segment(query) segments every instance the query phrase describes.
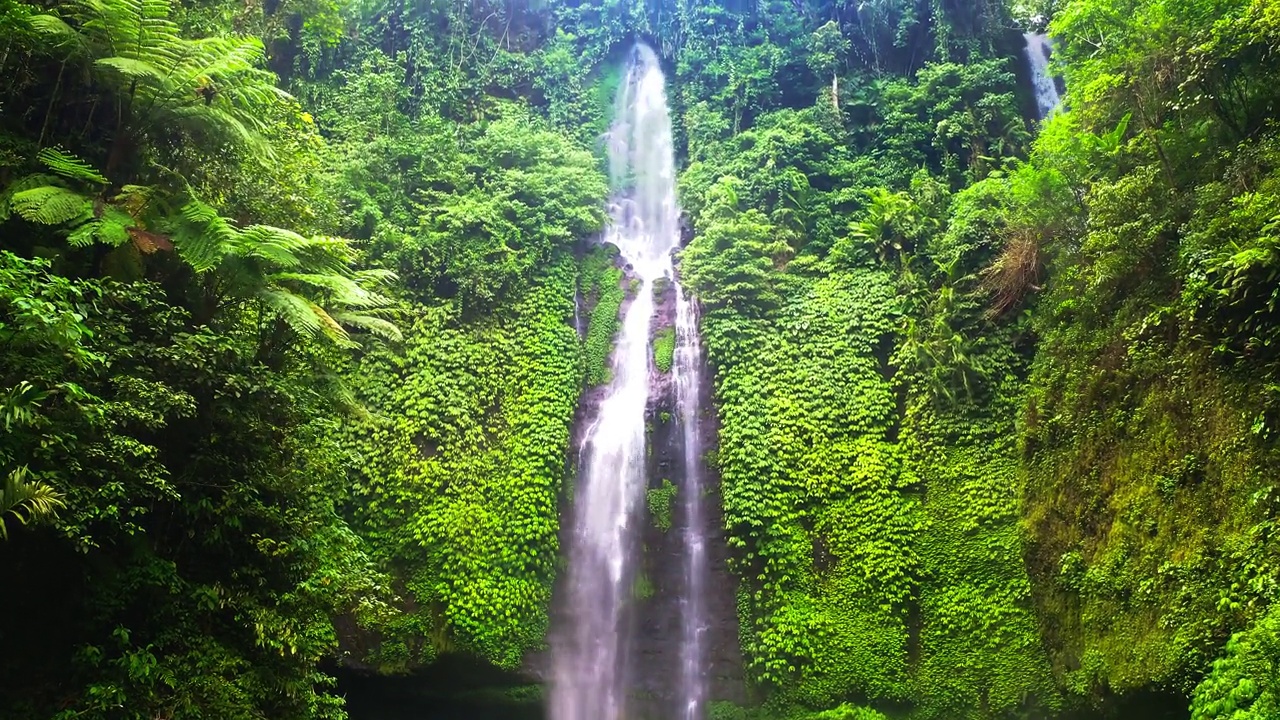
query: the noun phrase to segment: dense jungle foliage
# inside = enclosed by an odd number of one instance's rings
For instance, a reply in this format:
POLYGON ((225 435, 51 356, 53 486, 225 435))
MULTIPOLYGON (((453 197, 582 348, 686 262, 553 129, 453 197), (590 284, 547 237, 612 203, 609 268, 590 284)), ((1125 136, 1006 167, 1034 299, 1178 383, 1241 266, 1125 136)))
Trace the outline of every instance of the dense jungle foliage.
MULTIPOLYGON (((330 671, 336 663, 396 674, 460 652, 512 670, 545 645, 552 586, 560 566, 558 509, 571 491, 570 434, 581 395, 608 380, 608 356, 629 285, 612 249, 596 245, 609 190, 602 145, 625 53, 638 38, 653 44, 666 65, 682 170, 678 186, 693 238, 679 256, 682 280, 700 298, 720 436, 715 460, 737 594, 744 671, 754 707, 715 706, 715 717, 916 718, 1174 717, 1280 719, 1280 352, 1280 4, 1273 0, 724 0, 359 0, 0 0, 0 713, 0 718, 229 720, 346 717, 330 671), (1048 28, 1066 105, 1042 124, 1030 95, 1022 32, 1048 28)), ((648 497, 655 525, 670 528, 674 485, 648 497)), ((672 337, 656 338, 655 367, 670 369, 672 337)))

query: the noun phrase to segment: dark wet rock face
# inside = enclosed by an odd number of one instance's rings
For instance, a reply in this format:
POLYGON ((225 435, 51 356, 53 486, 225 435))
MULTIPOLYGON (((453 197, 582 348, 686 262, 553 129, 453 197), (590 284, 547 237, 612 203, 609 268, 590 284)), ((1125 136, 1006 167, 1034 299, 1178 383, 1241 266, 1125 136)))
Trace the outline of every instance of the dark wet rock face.
MULTIPOLYGON (((642 546, 634 593, 637 624, 631 662, 632 707, 640 718, 681 718, 680 670, 681 666, 682 599, 687 586, 683 538, 688 519, 680 494, 685 487, 683 435, 678 425, 676 388, 671 371, 663 372, 655 363, 651 370, 650 390, 646 413, 648 440, 648 485, 647 522, 640 532, 642 546), (664 486, 668 481, 676 489, 673 497, 664 486)), ((706 643, 709 679, 709 700, 746 701, 738 637, 735 578, 727 570, 727 553, 718 497, 718 478, 704 460, 703 477, 707 492, 706 513, 710 575, 707 581, 706 615, 711 622, 706 643)), ((653 345, 664 332, 671 332, 675 321, 675 286, 669 283, 659 289, 651 330, 653 345)), ((709 387, 702 387, 700 430, 704 449, 716 447, 716 431, 709 387)), ((710 373, 702 372, 703 384, 708 385, 710 373)))

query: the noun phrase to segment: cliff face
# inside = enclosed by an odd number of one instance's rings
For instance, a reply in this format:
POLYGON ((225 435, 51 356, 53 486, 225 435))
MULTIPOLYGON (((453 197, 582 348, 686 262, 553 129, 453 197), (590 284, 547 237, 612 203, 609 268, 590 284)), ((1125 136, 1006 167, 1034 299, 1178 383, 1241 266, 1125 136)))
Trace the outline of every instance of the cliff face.
POLYGON ((1088 696, 1105 700, 1160 691, 1180 701, 1191 691, 1231 633, 1249 625, 1264 611, 1278 575, 1272 528, 1278 504, 1273 475, 1278 452, 1266 436, 1269 421, 1267 395, 1250 378, 1227 372, 1193 347, 1171 347, 1145 337, 1121 357, 1100 357, 1083 348, 1046 353, 1035 368, 1022 441, 1027 453, 1024 517, 1029 539, 1026 554, 1042 628, 1060 682, 1088 696))

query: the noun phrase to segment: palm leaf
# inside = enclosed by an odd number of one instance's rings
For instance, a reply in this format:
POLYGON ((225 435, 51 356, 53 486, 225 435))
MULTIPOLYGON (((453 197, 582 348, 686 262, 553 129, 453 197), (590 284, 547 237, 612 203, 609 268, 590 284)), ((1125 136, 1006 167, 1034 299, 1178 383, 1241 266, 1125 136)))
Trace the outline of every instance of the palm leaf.
POLYGON ((65 507, 63 496, 46 483, 26 480, 30 473, 27 466, 22 466, 8 473, 0 490, 0 540, 8 540, 8 535, 5 518, 12 515, 21 524, 47 521, 55 517, 58 509, 65 507))

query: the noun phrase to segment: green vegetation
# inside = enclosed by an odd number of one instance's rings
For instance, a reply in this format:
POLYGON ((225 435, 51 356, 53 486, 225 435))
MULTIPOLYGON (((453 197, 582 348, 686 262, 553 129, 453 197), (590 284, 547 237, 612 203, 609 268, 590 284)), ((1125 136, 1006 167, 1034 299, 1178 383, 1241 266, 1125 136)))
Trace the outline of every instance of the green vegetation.
POLYGON ((664 478, 660 486, 649 488, 647 492, 647 504, 649 515, 654 527, 663 532, 667 532, 672 528, 673 518, 673 506, 679 489, 670 480, 664 478))
POLYGON ((635 576, 632 588, 632 597, 637 600, 646 600, 653 597, 655 590, 651 580, 642 571, 635 576))
POLYGON ((0 716, 79 718, 341 718, 345 712, 320 664, 346 652, 391 672, 428 661, 443 650, 465 650, 509 668, 543 639, 558 546, 556 506, 586 356, 571 327, 580 243, 603 225, 606 179, 577 123, 604 117, 581 65, 539 42, 533 17, 506 23, 507 39, 535 38, 536 52, 516 53, 465 7, 398 8, 419 16, 394 31, 367 9, 321 1, 248 8, 231 4, 74 0, 48 4, 0 3, 0 214, 5 239, 0 258, 0 563, 16 592, 2 592, 0 716), (534 70, 570 74, 552 92, 494 96, 483 88, 515 87, 534 70), (468 29, 466 42, 428 31, 449 22, 468 29))
MULTIPOLYGON (((1191 693, 1232 631, 1248 629, 1274 600, 1276 546, 1269 536, 1273 453, 1265 289, 1276 203, 1273 126, 1262 119, 1276 101, 1264 57, 1277 48, 1276 17, 1263 2, 1161 3, 1078 0, 1058 5, 1053 23, 1072 108, 1047 122, 1035 143, 1021 116, 999 7, 897 18, 898 39, 885 43, 871 30, 785 14, 724 23, 679 65, 690 162, 681 179, 682 202, 693 214, 698 235, 683 254, 682 271, 705 305, 704 328, 720 414, 724 508, 739 575, 743 646, 751 673, 782 715, 858 698, 921 717, 989 717, 1107 706, 1133 692, 1191 693), (708 102, 721 80, 717 62, 733 65, 737 95, 708 102), (803 57, 797 25, 809 33, 808 75, 788 57, 803 57)), ((1251 675, 1237 697, 1255 697, 1251 675)))
MULTIPOLYGON (((604 143, 623 56, 635 36, 650 38, 666 65, 681 169, 678 188, 694 237, 680 255, 680 278, 700 300, 720 437, 708 454, 723 484, 706 497, 722 503, 752 707, 714 706, 712 718, 987 719, 1120 714, 1155 697, 1200 719, 1277 717, 1280 389, 1280 15, 1273 0, 839 1, 530 3, 169 0, 0 0, 0 571, 0 718, 341 719, 345 715, 324 667, 336 659, 400 673, 456 651, 511 670, 545 645, 575 411, 583 392, 607 382, 622 305, 639 288, 612 247, 594 242, 605 221, 604 143), (1031 121, 1021 31, 1048 25, 1069 102, 1048 121, 1031 121)), ((677 486, 666 480, 646 498, 654 527, 670 530, 677 486)), ((653 339, 653 365, 670 373, 675 333, 663 327, 653 339)))
POLYGON ((623 271, 615 266, 616 248, 606 246, 595 250, 583 261, 579 286, 585 293, 591 310, 585 342, 585 374, 588 387, 606 384, 611 377, 610 354, 619 325, 620 310, 624 299, 623 286, 623 271))
POLYGON ((652 342, 654 364, 661 373, 669 373, 673 367, 675 344, 675 329, 671 327, 664 327, 657 332, 652 342))

